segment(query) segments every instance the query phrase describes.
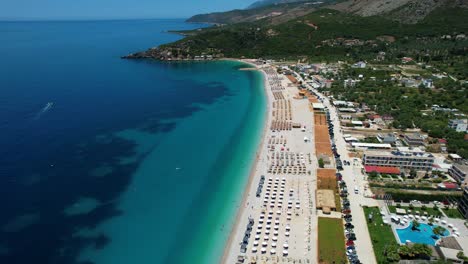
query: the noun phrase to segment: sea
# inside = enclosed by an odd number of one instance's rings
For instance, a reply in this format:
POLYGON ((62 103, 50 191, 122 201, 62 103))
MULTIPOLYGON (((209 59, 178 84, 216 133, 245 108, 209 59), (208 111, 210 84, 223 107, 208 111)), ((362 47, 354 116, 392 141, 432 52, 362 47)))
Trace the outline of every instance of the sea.
POLYGON ((256 71, 240 70, 251 66, 235 61, 188 62, 160 62, 152 60, 123 60, 121 56, 182 38, 167 31, 194 29, 208 25, 189 24, 180 19, 155 19, 150 20, 76 21, 30 21, 0 22, 0 263, 11 264, 48 263, 114 264, 145 263, 219 263, 237 212, 262 134, 266 113, 266 102, 263 85, 263 75, 256 71))

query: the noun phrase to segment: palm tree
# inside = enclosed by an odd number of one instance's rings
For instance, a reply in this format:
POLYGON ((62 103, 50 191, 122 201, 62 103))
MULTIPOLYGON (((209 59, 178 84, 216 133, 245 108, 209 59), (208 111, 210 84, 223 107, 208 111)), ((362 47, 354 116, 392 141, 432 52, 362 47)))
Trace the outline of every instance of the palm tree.
POLYGON ((445 228, 440 226, 436 226, 433 230, 433 232, 435 235, 439 235, 439 236, 444 234, 446 230, 445 228))
POLYGON ((418 229, 420 225, 420 224, 417 220, 413 220, 412 223, 412 230, 418 230, 418 229))

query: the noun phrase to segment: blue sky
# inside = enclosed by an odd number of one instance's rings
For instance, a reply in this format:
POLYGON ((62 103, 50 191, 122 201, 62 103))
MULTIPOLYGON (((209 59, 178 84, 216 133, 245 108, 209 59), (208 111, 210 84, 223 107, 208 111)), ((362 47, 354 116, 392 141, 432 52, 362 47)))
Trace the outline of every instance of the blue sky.
POLYGON ((245 7, 256 1, 254 0, 148 0, 0 0, 0 19, 88 19, 125 18, 185 18, 195 14, 217 11, 222 11, 245 7))

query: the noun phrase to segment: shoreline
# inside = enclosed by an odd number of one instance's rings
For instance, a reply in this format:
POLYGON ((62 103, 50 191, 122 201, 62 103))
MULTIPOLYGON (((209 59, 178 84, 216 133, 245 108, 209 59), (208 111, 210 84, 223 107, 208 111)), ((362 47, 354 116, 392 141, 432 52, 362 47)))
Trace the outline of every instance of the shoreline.
POLYGON ((259 159, 262 153, 263 147, 265 143, 268 126, 272 117, 271 108, 272 99, 269 93, 268 87, 269 87, 268 79, 266 73, 260 68, 256 65, 250 62, 239 59, 222 59, 245 63, 255 68, 250 70, 255 70, 260 72, 263 76, 263 88, 267 101, 266 117, 264 121, 260 143, 257 148, 256 152, 256 156, 255 160, 250 169, 249 177, 246 185, 243 191, 242 198, 239 208, 236 213, 236 217, 234 218, 234 222, 229 233, 229 237, 225 244, 222 256, 220 263, 227 263, 230 250, 233 245, 235 233, 239 226, 241 221, 240 221, 245 209, 245 205, 248 199, 249 195, 249 190, 251 189, 258 165, 259 159))

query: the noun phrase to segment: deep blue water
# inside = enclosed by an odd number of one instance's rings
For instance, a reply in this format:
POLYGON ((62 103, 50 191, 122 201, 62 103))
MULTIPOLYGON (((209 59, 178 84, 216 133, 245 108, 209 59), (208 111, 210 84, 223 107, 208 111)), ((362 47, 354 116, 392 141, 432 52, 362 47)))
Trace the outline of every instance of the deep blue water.
POLYGON ((0 200, 0 263, 187 263, 198 258, 198 263, 216 262, 220 255, 249 170, 260 135, 265 106, 260 73, 237 70, 246 66, 236 62, 187 63, 168 63, 121 60, 122 55, 179 39, 177 35, 164 33, 165 30, 197 28, 203 25, 186 24, 179 20, 130 20, 124 21, 56 22, 0 22, 0 200))

